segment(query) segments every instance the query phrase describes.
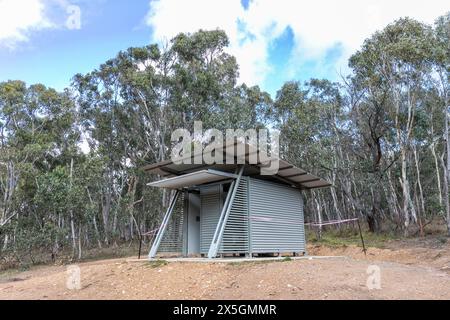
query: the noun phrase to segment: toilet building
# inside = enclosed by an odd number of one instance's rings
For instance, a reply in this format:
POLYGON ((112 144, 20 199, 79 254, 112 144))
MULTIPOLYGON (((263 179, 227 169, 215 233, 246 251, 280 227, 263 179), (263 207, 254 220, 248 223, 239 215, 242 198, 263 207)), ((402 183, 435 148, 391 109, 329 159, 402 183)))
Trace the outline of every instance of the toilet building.
MULTIPOLYGON (((161 253, 170 253, 185 256, 201 256, 211 258, 230 255, 251 257, 272 254, 289 253, 302 255, 306 253, 304 218, 304 205, 302 191, 331 186, 328 182, 305 171, 281 159, 277 159, 279 171, 270 175, 263 174, 261 168, 268 164, 259 162, 253 163, 248 161, 252 152, 258 151, 246 143, 244 161, 238 161, 234 164, 197 164, 176 164, 169 160, 144 167, 145 171, 164 177, 160 180, 149 183, 150 187, 164 188, 170 191, 171 201, 151 248, 148 258, 154 258, 161 253)), ((226 156, 229 149, 224 148, 222 153, 226 156)))

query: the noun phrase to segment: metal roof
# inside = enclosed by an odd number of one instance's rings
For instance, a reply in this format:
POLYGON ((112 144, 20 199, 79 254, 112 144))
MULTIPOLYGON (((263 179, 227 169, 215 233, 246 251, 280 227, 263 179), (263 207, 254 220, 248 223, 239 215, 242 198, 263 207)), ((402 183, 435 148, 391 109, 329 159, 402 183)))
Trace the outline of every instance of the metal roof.
POLYGON ((187 187, 195 186, 212 182, 214 182, 232 178, 236 178, 236 175, 224 172, 209 169, 207 170, 203 170, 166 179, 154 182, 147 184, 148 186, 164 188, 175 189, 179 189, 187 187))
MULTIPOLYGON (((261 161, 260 152, 255 146, 240 142, 235 142, 224 144, 223 149, 223 162, 227 164, 207 164, 203 162, 200 164, 175 164, 172 160, 168 160, 146 166, 142 169, 148 172, 159 175, 166 178, 176 177, 180 178, 189 174, 197 172, 204 172, 198 178, 202 177, 206 179, 205 170, 215 170, 216 174, 207 174, 209 180, 214 176, 218 178, 217 172, 232 174, 240 164, 246 164, 244 172, 244 176, 252 176, 267 180, 276 181, 303 189, 314 189, 332 186, 329 182, 314 175, 279 158, 272 157, 268 159, 279 161, 279 168, 277 173, 273 175, 261 175, 261 169, 265 167, 267 162, 261 161), (245 152, 242 157, 236 156, 237 152, 237 148, 245 148, 245 152), (225 160, 234 155, 234 165, 225 160), (257 158, 256 164, 250 160, 256 156, 257 158), (233 147, 233 153, 230 152, 230 147, 233 147)), ((157 186, 156 184, 170 183, 169 179, 165 179, 148 185, 157 186)), ((186 157, 182 160, 191 160, 200 155, 199 154, 186 157)), ((187 181, 191 181, 195 175, 186 176, 187 181)))

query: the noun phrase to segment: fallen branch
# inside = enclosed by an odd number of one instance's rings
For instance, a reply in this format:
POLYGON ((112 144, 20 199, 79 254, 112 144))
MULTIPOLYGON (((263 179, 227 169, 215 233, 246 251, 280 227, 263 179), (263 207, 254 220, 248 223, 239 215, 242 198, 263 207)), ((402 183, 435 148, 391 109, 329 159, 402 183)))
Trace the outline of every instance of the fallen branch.
POLYGON ((0 223, 0 227, 2 227, 8 223, 13 217, 17 215, 17 213, 15 213, 12 215, 4 221, 5 222, 0 223))

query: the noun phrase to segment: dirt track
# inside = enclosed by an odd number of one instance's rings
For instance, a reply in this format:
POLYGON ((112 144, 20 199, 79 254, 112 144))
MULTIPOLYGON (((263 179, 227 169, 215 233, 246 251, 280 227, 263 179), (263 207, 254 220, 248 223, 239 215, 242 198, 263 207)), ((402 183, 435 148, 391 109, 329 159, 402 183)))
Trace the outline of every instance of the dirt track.
POLYGON ((167 265, 157 266, 139 262, 129 262, 125 259, 107 260, 79 264, 81 271, 81 290, 68 290, 66 285, 67 275, 67 268, 62 266, 52 266, 35 268, 30 271, 0 277, 0 299, 450 299, 450 252, 447 246, 437 249, 423 248, 388 250, 390 249, 370 249, 368 257, 364 257, 356 247, 347 247, 342 249, 310 248, 310 254, 327 255, 333 254, 350 256, 345 258, 276 262, 228 264, 172 263, 167 265), (366 272, 369 265, 378 265, 381 270, 381 290, 369 290, 366 285, 368 276, 366 272))

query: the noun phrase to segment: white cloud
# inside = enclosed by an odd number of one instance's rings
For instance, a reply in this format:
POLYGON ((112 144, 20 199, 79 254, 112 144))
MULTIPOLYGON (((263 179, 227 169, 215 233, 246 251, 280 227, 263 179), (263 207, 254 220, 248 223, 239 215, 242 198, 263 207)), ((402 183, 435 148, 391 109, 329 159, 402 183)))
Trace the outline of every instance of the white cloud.
POLYGON ((246 12, 242 6, 240 0, 198 0, 188 1, 166 0, 160 1, 150 1, 151 8, 146 22, 153 27, 154 39, 158 41, 171 39, 180 32, 194 32, 200 29, 209 30, 219 28, 225 30, 230 39, 230 52, 237 57, 240 68, 241 79, 249 83, 257 83, 264 80, 264 75, 268 73, 270 69, 267 63, 268 39, 270 35, 266 32, 265 28, 271 29, 269 25, 263 25, 270 20, 256 21, 251 13, 246 12), (251 32, 252 36, 246 34, 251 32))
POLYGON ((12 49, 16 48, 19 43, 28 42, 30 35, 34 32, 46 29, 64 28, 73 29, 79 29, 81 24, 80 17, 80 7, 71 4, 69 0, 0 0, 0 45, 12 49))
POLYGON ((229 51, 236 56, 240 65, 241 81, 251 84, 261 84, 273 68, 269 63, 269 51, 271 43, 282 34, 288 26, 292 29, 294 36, 294 49, 291 57, 286 57, 295 72, 301 72, 301 64, 308 60, 316 61, 319 68, 325 61, 325 56, 328 50, 339 44, 343 51, 335 70, 345 69, 348 56, 360 47, 364 39, 400 17, 408 16, 430 24, 439 16, 450 10, 448 2, 440 0, 429 0, 425 2, 418 0, 343 0, 339 1, 329 0, 302 1, 298 0, 255 0, 250 2, 247 11, 242 6, 240 0, 151 0, 147 23, 154 30, 154 40, 169 39, 180 32, 194 32, 200 29, 211 29, 220 28, 226 31, 230 38, 231 45, 229 51))
POLYGON ((53 27, 52 25, 46 18, 44 14, 44 4, 42 0, 0 0, 0 45, 4 45, 10 48, 14 48, 17 43, 28 41, 28 33, 34 30, 40 30, 53 27))

